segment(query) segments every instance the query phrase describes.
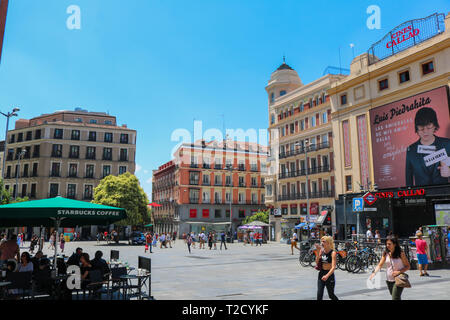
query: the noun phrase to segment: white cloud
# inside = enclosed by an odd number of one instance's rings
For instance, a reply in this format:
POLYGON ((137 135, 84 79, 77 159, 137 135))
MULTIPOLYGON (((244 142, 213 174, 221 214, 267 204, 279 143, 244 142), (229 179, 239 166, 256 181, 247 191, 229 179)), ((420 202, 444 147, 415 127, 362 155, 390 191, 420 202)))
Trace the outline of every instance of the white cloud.
POLYGON ((135 173, 137 173, 143 168, 138 164, 136 163, 136 166, 135 173))
POLYGON ((146 180, 147 185, 148 184, 152 184, 152 178, 150 178, 146 180))

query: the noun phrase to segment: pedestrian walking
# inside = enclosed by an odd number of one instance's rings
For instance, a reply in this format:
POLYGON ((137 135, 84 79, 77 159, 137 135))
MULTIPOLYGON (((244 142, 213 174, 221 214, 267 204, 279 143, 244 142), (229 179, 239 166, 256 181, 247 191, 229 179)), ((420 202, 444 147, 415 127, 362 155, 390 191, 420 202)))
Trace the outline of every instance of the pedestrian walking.
POLYGON ((168 243, 169 245, 169 247, 172 248, 171 235, 170 233, 166 233, 166 248, 168 243))
POLYGON ((152 236, 150 232, 148 232, 145 237, 146 239, 145 252, 146 254, 147 250, 151 251, 149 252, 152 253, 152 244, 153 240, 152 236))
POLYGON ((64 234, 62 233, 61 232, 60 239, 60 248, 62 253, 64 252, 65 242, 64 234))
POLYGON ((293 256, 294 252, 293 254, 293 249, 294 247, 299 250, 300 250, 297 245, 298 240, 298 236, 296 232, 294 231, 293 235, 291 239, 291 253, 293 256))
POLYGON ((244 238, 243 243, 244 241, 244 245, 245 247, 248 241, 248 233, 246 232, 244 232, 244 237, 243 235, 244 238))
POLYGON ((177 234, 177 233, 175 230, 172 234, 172 240, 175 245, 177 234))
POLYGON ((418 267, 420 272, 420 276, 430 276, 427 272, 429 256, 429 249, 427 244, 425 240, 423 240, 423 234, 419 231, 416 235, 417 239, 415 240, 417 257, 418 261, 418 267))
POLYGON ((101 238, 101 235, 98 231, 96 237, 97 241, 97 245, 99 243, 101 238))
POLYGON ((376 274, 382 267, 387 262, 387 270, 386 268, 387 279, 386 284, 387 282, 388 289, 392 297, 392 300, 401 300, 401 296, 404 287, 399 287, 396 283, 395 278, 399 276, 410 269, 410 265, 408 260, 405 254, 401 248, 397 238, 393 236, 388 236, 386 240, 386 248, 380 261, 380 262, 373 272, 369 279, 372 280, 376 274))
POLYGON ((192 248, 196 248, 196 243, 195 243, 196 241, 195 234, 196 233, 192 232, 190 234, 192 241, 192 248))
POLYGON ((258 231, 258 243, 261 247, 262 245, 262 241, 263 243, 262 236, 262 231, 258 231))
POLYGON ((372 242, 373 236, 371 227, 370 229, 369 227, 366 233, 366 238, 368 242, 372 242))
POLYGON ((49 245, 48 249, 55 249, 55 239, 56 241, 55 237, 56 238, 54 233, 52 233, 49 240, 49 245))
POLYGON ((379 230, 376 230, 375 233, 375 239, 376 243, 379 243, 377 244, 381 243, 381 235, 379 230))
POLYGON ((191 234, 188 233, 187 236, 186 242, 188 249, 189 253, 191 253, 191 246, 193 242, 193 238, 192 238, 191 234))
POLYGON ((329 236, 325 236, 321 238, 321 242, 320 247, 317 243, 316 248, 320 250, 318 255, 316 257, 316 264, 319 270, 318 281, 317 300, 322 300, 325 286, 327 289, 328 295, 331 300, 338 300, 337 296, 334 294, 335 284, 335 276, 334 272, 336 268, 336 253, 333 238, 329 236))
MULTIPOLYGON (((224 245, 226 251, 227 249, 226 244, 226 240, 225 233, 222 231, 220 235, 221 239, 220 250, 222 250, 222 245, 224 245)), ((244 243, 245 245, 245 242, 244 243)))
POLYGON ((208 242, 209 250, 211 250, 213 245, 213 236, 212 232, 209 232, 208 237, 208 242))

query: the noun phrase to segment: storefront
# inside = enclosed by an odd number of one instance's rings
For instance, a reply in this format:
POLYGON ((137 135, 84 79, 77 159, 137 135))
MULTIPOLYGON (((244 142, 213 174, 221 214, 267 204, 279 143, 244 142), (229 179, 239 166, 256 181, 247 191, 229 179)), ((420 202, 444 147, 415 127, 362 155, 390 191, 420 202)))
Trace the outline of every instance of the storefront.
MULTIPOLYGON (((364 200, 364 211, 360 212, 360 234, 365 234, 368 228, 372 228, 372 232, 379 230, 383 239, 391 232, 401 238, 407 238, 414 235, 417 230, 420 226, 442 224, 448 224, 450 220, 450 210, 443 210, 450 206, 450 184, 446 185, 411 188, 385 189, 370 193, 374 200, 372 204, 368 201, 364 200)), ((339 234, 344 234, 345 225, 347 225, 347 235, 354 233, 357 228, 357 214, 353 212, 352 203, 353 198, 361 198, 365 195, 361 193, 355 194, 346 194, 344 206, 344 195, 340 195, 336 203, 336 221, 339 234)))

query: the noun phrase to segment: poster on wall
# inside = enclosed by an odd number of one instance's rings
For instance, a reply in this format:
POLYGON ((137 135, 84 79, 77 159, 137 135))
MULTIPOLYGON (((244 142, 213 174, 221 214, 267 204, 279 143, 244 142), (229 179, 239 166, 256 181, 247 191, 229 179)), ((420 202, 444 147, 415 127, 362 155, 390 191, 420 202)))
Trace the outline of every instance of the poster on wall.
POLYGON ((379 188, 410 187, 416 186, 439 185, 449 183, 450 171, 450 128, 448 87, 441 87, 436 89, 426 92, 370 110, 372 149, 375 181, 379 188))
POLYGON ((450 204, 435 204, 436 225, 445 225, 450 226, 450 204))

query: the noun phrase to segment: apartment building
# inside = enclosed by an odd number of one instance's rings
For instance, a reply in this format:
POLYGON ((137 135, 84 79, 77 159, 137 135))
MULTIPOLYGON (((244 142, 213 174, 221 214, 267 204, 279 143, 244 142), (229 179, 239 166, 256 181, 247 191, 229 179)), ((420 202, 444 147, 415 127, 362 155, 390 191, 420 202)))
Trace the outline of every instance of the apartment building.
POLYGON ((331 225, 330 221, 334 215, 334 204, 335 188, 333 137, 330 119, 331 109, 330 101, 327 91, 333 83, 341 79, 342 75, 327 74, 312 82, 304 85, 295 70, 284 62, 281 66, 273 72, 266 88, 268 96, 270 153, 266 183, 266 203, 271 209, 270 219, 272 240, 279 241, 290 237, 296 224, 306 222, 308 209, 310 214, 310 222, 317 222, 319 215, 325 211, 328 216, 322 224, 325 228, 331 225))
POLYGON ((245 217, 265 208, 264 189, 265 182, 262 174, 266 169, 267 147, 252 143, 230 141, 212 141, 208 142, 200 140, 192 144, 182 144, 174 154, 174 160, 154 171, 154 184, 153 201, 164 205, 154 209, 155 224, 158 225, 159 218, 166 231, 176 230, 178 234, 213 230, 218 231, 229 231, 231 224, 233 233, 245 217))
POLYGON ((118 127, 116 117, 100 112, 90 112, 79 108, 74 111, 60 111, 50 114, 45 114, 28 120, 24 119, 17 120, 13 130, 8 131, 5 170, 5 187, 10 190, 11 194, 22 197, 27 196, 31 199, 42 199, 59 196, 80 200, 89 201, 93 200, 94 190, 102 178, 111 175, 117 175, 127 172, 135 173, 136 131, 128 128, 124 125, 118 127))
POLYGON ((430 151, 417 158, 427 172, 424 176, 435 177, 419 181, 418 176, 411 174, 407 164, 407 153, 421 146, 416 123, 419 113, 432 118, 435 113, 440 128, 434 128, 434 135, 443 139, 450 138, 449 100, 450 59, 450 14, 437 13, 424 18, 407 21, 394 28, 365 52, 354 59, 350 66, 350 75, 334 83, 328 91, 331 98, 334 150, 341 150, 335 156, 336 193, 339 198, 336 202, 337 214, 337 227, 340 234, 357 233, 357 217, 352 211, 352 200, 370 192, 375 201, 364 202, 366 211, 361 213, 359 229, 363 234, 369 226, 380 231, 383 237, 389 230, 400 236, 411 236, 418 226, 440 224, 439 220, 450 207, 448 196, 450 192, 449 180, 439 172, 441 164, 427 165, 421 158, 442 148, 434 142, 427 146, 430 151))

